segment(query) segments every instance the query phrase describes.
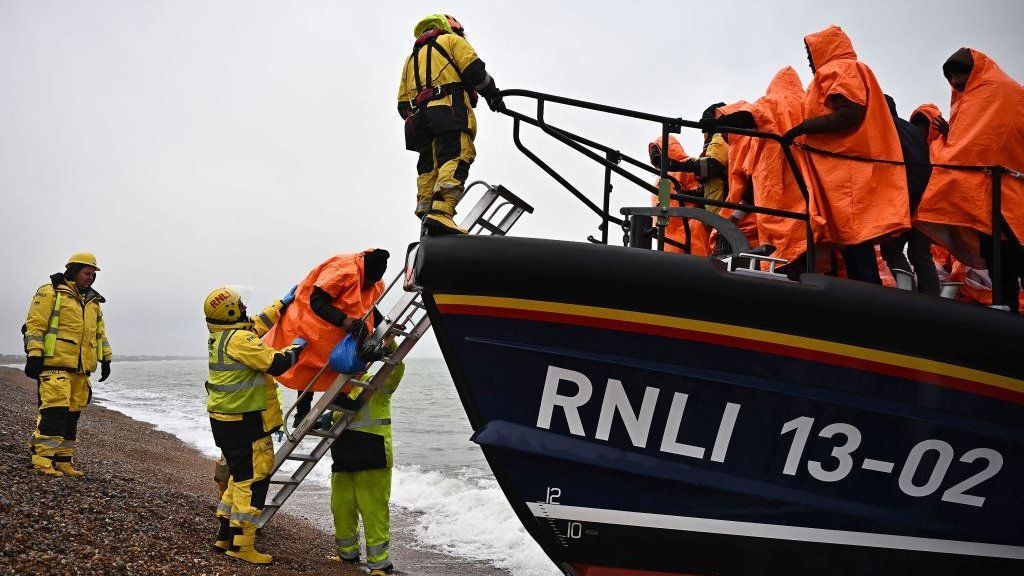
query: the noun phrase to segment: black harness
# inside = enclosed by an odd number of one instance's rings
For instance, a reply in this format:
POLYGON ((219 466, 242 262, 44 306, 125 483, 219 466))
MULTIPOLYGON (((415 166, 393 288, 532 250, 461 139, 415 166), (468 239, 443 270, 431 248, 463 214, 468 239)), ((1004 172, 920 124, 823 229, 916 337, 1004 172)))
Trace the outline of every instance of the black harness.
POLYGON ((438 29, 432 29, 419 36, 415 42, 411 57, 413 64, 417 94, 410 103, 414 111, 418 108, 425 105, 431 101, 440 99, 450 95, 454 95, 463 90, 467 91, 470 97, 471 106, 476 107, 477 97, 475 88, 467 86, 463 80, 461 71, 446 50, 437 43, 437 38, 448 33, 438 29), (436 50, 449 64, 459 77, 459 81, 435 86, 430 85, 432 74, 431 50, 436 50), (425 46, 427 50, 425 81, 421 81, 418 53, 425 46))

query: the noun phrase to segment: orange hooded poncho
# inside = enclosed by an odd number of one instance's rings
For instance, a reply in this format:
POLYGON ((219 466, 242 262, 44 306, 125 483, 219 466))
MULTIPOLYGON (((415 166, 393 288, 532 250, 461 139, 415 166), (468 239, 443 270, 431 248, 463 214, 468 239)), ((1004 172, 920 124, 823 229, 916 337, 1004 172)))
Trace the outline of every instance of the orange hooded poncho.
MULTIPOLYGON (((1001 70, 995 62, 979 51, 971 49, 973 68, 963 92, 952 90, 949 132, 943 146, 932 149, 932 164, 985 165, 1000 165, 1018 171, 1024 171, 1024 88, 1001 70)), ((915 226, 952 252, 957 259, 974 268, 987 268, 980 254, 979 233, 992 234, 992 193, 991 176, 981 172, 957 171, 935 167, 915 217, 915 226)), ((1024 180, 1004 173, 1001 183, 1003 216, 1019 240, 1024 240, 1024 180)))
MULTIPOLYGON (((708 246, 708 232, 700 222, 689 220, 688 224, 690 231, 690 254, 700 256, 706 256, 710 254, 708 246)), ((668 172, 668 176, 675 179, 680 185, 673 184, 673 193, 694 194, 698 187, 698 183, 694 175, 688 172, 668 172)), ((683 220, 679 218, 670 218, 666 230, 666 237, 684 245, 686 237, 683 220)), ((669 135, 668 140, 669 147, 667 158, 677 162, 681 162, 689 159, 681 144, 673 135, 669 135)), ((682 249, 666 243, 665 252, 682 253, 682 249)), ((660 149, 662 142, 660 136, 650 143, 660 149)), ((670 206, 679 207, 681 202, 671 199, 670 206)), ((652 204, 658 204, 656 195, 652 204)))
MULTIPOLYGON (((811 195, 811 219, 816 241, 845 246, 858 244, 907 230, 910 226, 909 198, 903 166, 863 162, 809 153, 807 180, 811 195)), ((816 70, 805 96, 803 110, 804 119, 820 116, 834 111, 825 103, 831 96, 840 96, 865 108, 864 120, 856 128, 848 131, 805 135, 803 141, 806 145, 832 152, 868 158, 903 161, 899 139, 882 90, 869 66, 858 61, 849 38, 838 26, 831 26, 821 31, 807 36, 804 40, 816 70)))
MULTIPOLYGON (((296 337, 303 337, 308 343, 300 356, 298 363, 276 380, 288 388, 302 390, 327 362, 331 351, 346 336, 346 331, 340 327, 332 325, 312 311, 310 301, 314 287, 319 287, 332 297, 334 306, 350 318, 358 319, 370 311, 384 290, 384 283, 379 281, 368 287, 364 287, 364 252, 356 254, 341 254, 330 258, 312 270, 297 287, 294 300, 281 318, 263 338, 265 344, 276 349, 287 347, 296 337)), ((338 374, 327 368, 314 387, 313 391, 324 391, 333 381, 338 374)), ((373 328, 373 314, 367 318, 368 328, 373 328)))
POLYGON ((932 153, 934 154, 935 142, 942 140, 942 134, 931 124, 935 119, 942 116, 941 110, 935 104, 927 103, 919 106, 914 110, 910 116, 910 121, 913 122, 915 116, 920 115, 927 119, 929 126, 927 138, 932 153))
MULTIPOLYGON (((735 148, 742 150, 742 141, 750 141, 744 165, 736 168, 751 175, 755 205, 804 213, 807 207, 781 146, 775 141, 730 135, 730 155, 735 148)), ((793 68, 786 66, 773 77, 764 95, 753 104, 742 102, 718 109, 722 115, 740 111, 751 112, 758 130, 782 135, 802 121, 804 91, 799 76, 793 68)), ((774 245, 777 249, 773 256, 793 261, 806 251, 806 237, 805 224, 799 220, 761 214, 756 215, 758 243, 774 245)), ((743 192, 740 182, 730 180, 730 201, 739 201, 743 192)), ((803 160, 803 153, 794 147, 794 154, 799 165, 803 160)), ((730 174, 733 170, 733 160, 730 156, 730 174)))

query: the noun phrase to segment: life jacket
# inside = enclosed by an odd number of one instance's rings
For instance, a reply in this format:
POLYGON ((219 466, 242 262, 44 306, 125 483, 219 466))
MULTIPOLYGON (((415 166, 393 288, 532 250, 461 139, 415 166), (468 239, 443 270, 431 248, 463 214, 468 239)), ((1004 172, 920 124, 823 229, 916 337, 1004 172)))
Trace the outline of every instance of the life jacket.
POLYGON ((421 106, 425 106, 428 102, 452 95, 461 90, 465 90, 469 97, 471 106, 475 108, 478 101, 478 96, 475 87, 467 85, 462 78, 462 72, 445 49, 437 43, 437 38, 449 32, 435 28, 422 33, 415 41, 411 57, 413 65, 417 93, 414 99, 410 103, 414 112, 421 106), (459 77, 459 81, 435 86, 431 86, 432 70, 432 60, 430 52, 433 50, 437 51, 449 64, 459 77), (418 54, 425 46, 427 50, 425 79, 421 80, 418 54))
POLYGON ((209 378, 205 385, 208 393, 207 404, 207 412, 226 414, 238 414, 265 410, 267 406, 266 380, 264 374, 233 359, 227 353, 227 347, 231 338, 239 330, 226 330, 211 333, 208 343, 209 378))
MULTIPOLYGON (((100 294, 91 288, 82 293, 73 288, 65 281, 62 272, 51 276, 50 281, 54 294, 53 306, 49 314, 45 332, 29 334, 27 322, 21 327, 27 353, 31 342, 42 342, 42 354, 47 368, 68 369, 79 369, 89 372, 95 370, 96 364, 103 359, 108 347, 102 313, 98 305, 106 301, 100 294), (69 335, 61 332, 60 317, 65 298, 71 298, 80 304, 82 311, 81 337, 69 335), (87 310, 94 303, 96 307, 95 319, 91 324, 88 320, 87 310), (95 339, 95 354, 91 356, 85 353, 92 344, 90 340, 90 333, 95 339), (77 345, 77 353, 71 356, 69 348, 77 345), (58 351, 58 341, 63 342, 63 346, 58 351)), ((46 289, 47 285, 43 285, 40 290, 46 289)))

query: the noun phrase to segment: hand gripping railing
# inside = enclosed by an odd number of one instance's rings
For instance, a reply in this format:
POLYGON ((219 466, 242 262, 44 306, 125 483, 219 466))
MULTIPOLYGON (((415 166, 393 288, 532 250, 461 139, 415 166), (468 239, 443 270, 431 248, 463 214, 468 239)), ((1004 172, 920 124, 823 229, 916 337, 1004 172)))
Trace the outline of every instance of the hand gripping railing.
MULTIPOLYGON (((517 148, 591 210, 601 217, 601 239, 588 238, 593 242, 608 243, 608 223, 623 225, 625 221, 609 213, 612 172, 659 197, 659 212, 657 222, 658 249, 662 251, 666 242, 665 231, 669 216, 669 201, 673 199, 696 204, 743 210, 747 212, 787 217, 805 222, 807 245, 807 271, 813 271, 814 260, 814 243, 807 208, 802 213, 715 200, 687 194, 673 194, 664 186, 656 187, 633 172, 621 166, 622 162, 657 176, 664 182, 668 181, 668 154, 663 152, 658 169, 607 146, 548 123, 545 118, 546 104, 555 104, 656 123, 661 126, 662 150, 667 152, 669 134, 680 132, 682 128, 703 129, 703 125, 698 122, 658 115, 527 90, 514 89, 502 91, 502 97, 521 97, 536 100, 536 116, 532 117, 508 108, 503 112, 513 118, 513 139, 517 148), (596 204, 523 143, 521 137, 522 122, 537 127, 551 137, 605 167, 605 181, 602 206, 596 204)), ((714 131, 771 140, 779 143, 807 206, 808 194, 807 187, 791 149, 791 142, 776 134, 739 128, 716 126, 714 131)))

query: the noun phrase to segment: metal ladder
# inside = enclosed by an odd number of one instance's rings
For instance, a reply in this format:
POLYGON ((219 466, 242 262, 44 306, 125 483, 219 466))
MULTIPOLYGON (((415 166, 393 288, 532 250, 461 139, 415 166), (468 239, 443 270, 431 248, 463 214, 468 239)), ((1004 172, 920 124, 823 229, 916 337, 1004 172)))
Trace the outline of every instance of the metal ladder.
MULTIPOLYGON (((430 320, 419 292, 404 292, 370 336, 370 342, 384 347, 401 336, 400 342, 394 352, 384 357, 372 378, 364 380, 358 375, 339 374, 293 431, 288 431, 287 422, 297 403, 292 405, 284 416, 284 430, 287 437, 275 453, 274 466, 269 477, 271 486, 277 487, 270 501, 266 503, 256 523, 260 527, 264 526, 285 503, 316 465, 329 451, 332 444, 350 425, 362 406, 366 406, 373 394, 430 328, 430 320), (357 399, 358 407, 340 410, 342 416, 327 429, 313 429, 323 414, 339 408, 333 405, 347 384, 361 388, 357 399), (299 451, 302 441, 311 437, 320 439, 309 453, 299 451), (297 468, 289 473, 280 469, 286 461, 298 462, 297 468)), ((493 186, 477 180, 466 187, 467 194, 476 185, 485 186, 485 192, 459 225, 472 234, 505 235, 524 213, 533 213, 533 208, 501 185, 493 186)), ((381 303, 396 285, 401 286, 405 273, 404 269, 389 284, 377 303, 381 303)), ((313 386, 328 369, 326 364, 306 386, 302 393, 310 393, 313 386)))

